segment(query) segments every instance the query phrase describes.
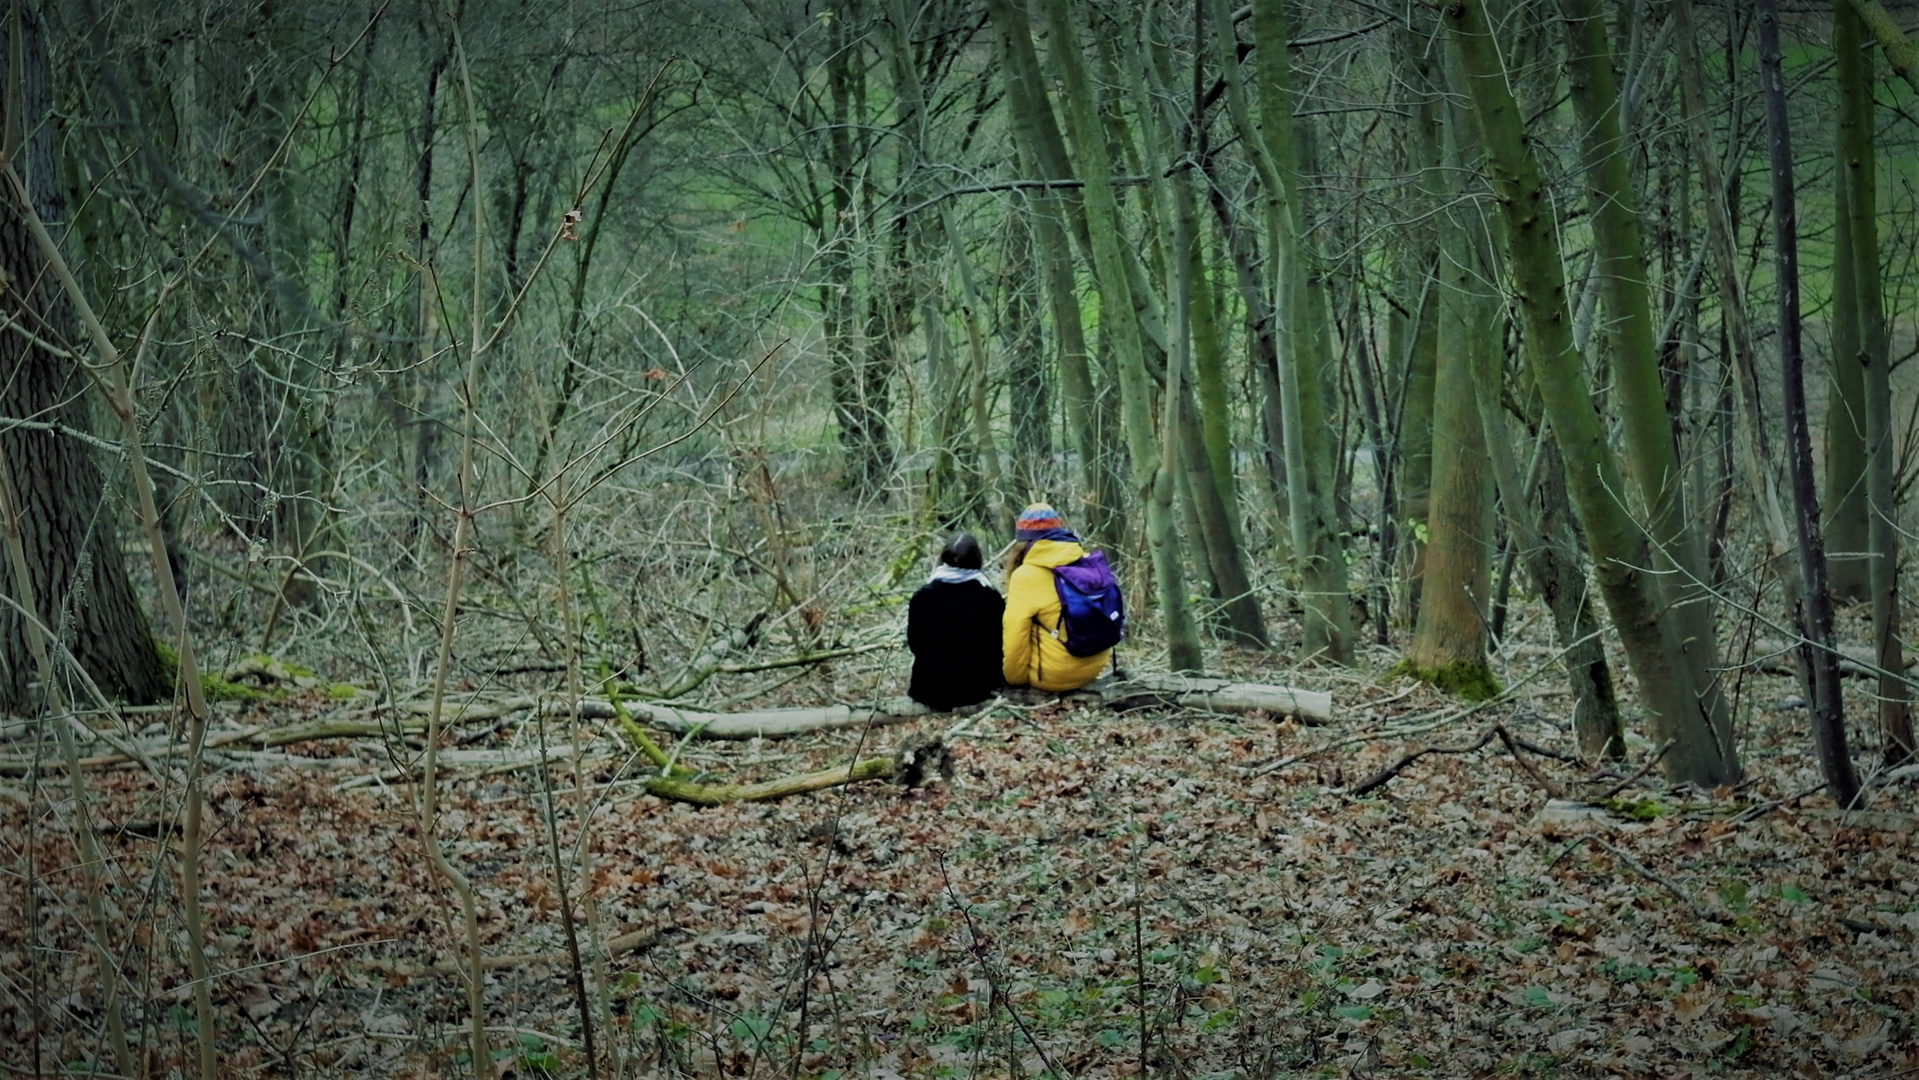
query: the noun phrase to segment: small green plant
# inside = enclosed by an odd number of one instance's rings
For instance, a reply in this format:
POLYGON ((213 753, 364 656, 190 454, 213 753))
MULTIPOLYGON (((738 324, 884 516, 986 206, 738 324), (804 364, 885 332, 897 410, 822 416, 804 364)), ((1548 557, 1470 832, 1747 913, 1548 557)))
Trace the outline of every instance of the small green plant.
POLYGON ((1638 822, 1650 822, 1671 812, 1671 808, 1651 798, 1627 799, 1619 798, 1600 799, 1594 804, 1619 817, 1638 822))
POLYGON ((1750 910, 1749 889, 1748 883, 1740 880, 1730 880, 1721 884, 1717 890, 1718 897, 1728 910, 1736 915, 1744 914, 1750 910))
POLYGON ((549 1075, 558 1071, 561 1064, 557 1055, 546 1048, 543 1040, 536 1035, 519 1035, 517 1048, 510 1053, 519 1067, 540 1075, 549 1075))

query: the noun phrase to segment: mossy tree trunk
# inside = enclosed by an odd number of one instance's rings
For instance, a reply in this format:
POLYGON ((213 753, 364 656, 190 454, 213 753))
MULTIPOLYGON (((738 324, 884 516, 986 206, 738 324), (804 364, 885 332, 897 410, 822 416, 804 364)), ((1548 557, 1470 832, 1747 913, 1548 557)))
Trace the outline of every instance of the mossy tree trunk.
POLYGON ((1596 575, 1650 713, 1654 737, 1674 743, 1661 761, 1669 780, 1717 785, 1738 779, 1737 755, 1712 704, 1717 698, 1695 686, 1680 633, 1655 579, 1646 572, 1650 555, 1642 531, 1620 504, 1621 481, 1573 337, 1555 215, 1480 0, 1457 0, 1444 10, 1449 38, 1458 55, 1479 124, 1487 164, 1499 196, 1512 283, 1522 321, 1528 360, 1565 464, 1568 486, 1595 561, 1596 575))
MULTIPOLYGON (((1283 525, 1275 533, 1277 554, 1283 563, 1291 560, 1289 524, 1290 486, 1283 449, 1285 425, 1275 304, 1259 271, 1263 260, 1255 229, 1229 198, 1210 144, 1197 156, 1207 181, 1207 194, 1233 266, 1235 283, 1245 309, 1248 342, 1247 355, 1258 383, 1260 447, 1275 505, 1283 525)), ((1260 150, 1246 98, 1229 0, 1208 0, 1202 13, 1209 23, 1223 82, 1222 98, 1237 136, 1251 148, 1248 153, 1265 192, 1277 189, 1268 158, 1260 150)))
MULTIPOLYGON (((1506 384, 1503 343, 1508 317, 1500 304, 1487 304, 1488 347, 1473 351, 1472 379, 1490 466, 1509 533, 1541 599, 1550 612, 1574 704, 1573 725, 1581 756, 1587 760, 1625 757, 1626 744, 1613 676, 1587 579, 1585 560, 1574 536, 1562 461, 1550 439, 1537 438, 1532 463, 1522 474, 1502 397, 1506 384)), ((1452 102, 1447 113, 1448 129, 1460 149, 1460 172, 1464 174, 1484 157, 1466 85, 1455 63, 1445 65, 1452 102)), ((1471 212, 1462 218, 1465 238, 1490 280, 1497 278, 1500 220, 1471 212)))
MULTIPOLYGON (((1169 385, 1180 382, 1177 458, 1191 478, 1189 488, 1201 556, 1210 573, 1230 637, 1239 643, 1263 649, 1267 643, 1265 623, 1254 591, 1237 521, 1237 489, 1233 473, 1231 415, 1212 287, 1203 245, 1203 220, 1198 211, 1191 170, 1169 170, 1170 160, 1152 160, 1153 169, 1169 175, 1160 231, 1176 302, 1176 353, 1188 356, 1169 385), (1185 375, 1198 384, 1197 402, 1185 375)), ((1138 67, 1149 76, 1134 87, 1149 135, 1147 143, 1201 156, 1205 155, 1201 89, 1196 77, 1190 112, 1177 106, 1172 60, 1161 35, 1151 33, 1138 67)))
POLYGON ((1598 0, 1560 0, 1568 41, 1568 72, 1591 196, 1593 234, 1604 301, 1612 380, 1635 484, 1645 505, 1654 566, 1661 574, 1693 684, 1721 759, 1734 754, 1729 713, 1718 689, 1721 682, 1705 546, 1687 511, 1685 475, 1679 457, 1661 369, 1647 281, 1649 275, 1612 64, 1611 35, 1598 0))
MULTIPOLYGON (((1152 381, 1146 368, 1141 328, 1127 313, 1135 311, 1126 261, 1121 249, 1123 227, 1112 182, 1112 163, 1068 0, 1046 0, 1045 9, 1055 62, 1062 75, 1063 91, 1078 171, 1084 182, 1083 199, 1094 257, 1095 277, 1107 318, 1101 329, 1111 343, 1119 377, 1122 416, 1133 488, 1146 499, 1147 541, 1173 669, 1185 671, 1198 670, 1202 662, 1196 625, 1185 596, 1184 575, 1172 522, 1172 474, 1154 434, 1152 381)), ((1169 419, 1177 416, 1176 404, 1168 412, 1169 419)))
MULTIPOLYGON (((1471 701, 1494 697, 1500 688, 1486 660, 1493 525, 1486 445, 1473 373, 1486 362, 1475 358, 1493 351, 1493 305, 1485 287, 1486 273, 1462 219, 1477 209, 1458 202, 1440 217, 1437 345, 1434 406, 1431 421, 1431 479, 1424 578, 1415 632, 1403 666, 1410 673, 1471 701)), ((1458 140, 1450 129, 1445 140, 1445 161, 1451 176, 1460 176, 1465 166, 1458 140)), ((1464 190, 1455 180, 1453 195, 1464 190)))
POLYGON ((1278 320, 1289 498, 1289 521, 1305 616, 1303 651, 1339 663, 1351 657, 1351 603, 1345 552, 1334 499, 1336 445, 1327 417, 1327 392, 1336 377, 1328 345, 1324 285, 1313 256, 1301 239, 1305 224, 1298 149, 1294 134, 1291 62, 1285 0, 1256 0, 1252 7, 1260 147, 1269 164, 1268 232, 1278 320))
MULTIPOLYGON (((1036 234, 1055 333, 1068 433, 1077 457, 1082 483, 1086 526, 1091 535, 1116 538, 1124 534, 1124 516, 1119 494, 1105 465, 1108 448, 1103 438, 1072 253, 1072 233, 1083 219, 1082 201, 1067 189, 1046 189, 1034 199, 1036 234)), ((1060 162, 1065 153, 1032 40, 1031 26, 1024 6, 1011 0, 986 0, 989 16, 1001 34, 1005 52, 1006 90, 1015 136, 1023 146, 1025 159, 1037 166, 1045 179, 1066 179, 1071 169, 1060 162)))

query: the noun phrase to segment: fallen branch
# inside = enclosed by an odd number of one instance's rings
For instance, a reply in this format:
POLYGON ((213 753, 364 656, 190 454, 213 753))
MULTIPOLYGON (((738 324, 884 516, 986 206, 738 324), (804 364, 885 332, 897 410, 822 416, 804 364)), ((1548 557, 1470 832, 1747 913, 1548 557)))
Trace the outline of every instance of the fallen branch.
POLYGON ((909 737, 891 756, 870 758, 814 772, 750 784, 703 784, 675 778, 657 777, 646 781, 645 790, 659 798, 704 807, 715 807, 731 803, 772 801, 790 796, 868 780, 890 779, 906 787, 920 786, 934 773, 950 778, 952 769, 950 755, 939 737, 909 737))
MULTIPOLYGON (((421 734, 427 730, 427 719, 397 718, 387 721, 344 718, 324 718, 308 722, 275 727, 262 726, 207 735, 204 746, 209 750, 241 744, 266 749, 325 739, 382 737, 403 734, 421 734)), ((145 749, 134 745, 113 752, 81 758, 76 763, 82 769, 103 768, 126 764, 137 759, 131 751, 140 751, 147 756, 142 761, 173 756, 183 751, 182 747, 170 745, 145 749)), ((32 767, 35 758, 26 755, 0 756, 0 774, 22 775, 32 767)), ((454 719, 475 722, 498 718, 513 710, 488 709, 469 710, 454 719)), ((64 768, 66 763, 58 759, 41 759, 41 768, 64 768)), ((531 708, 534 703, 529 701, 520 708, 531 708)))
POLYGON ((900 647, 900 643, 891 641, 800 654, 768 661, 720 664, 717 671, 727 674, 742 674, 822 663, 875 651, 900 647))
POLYGON ((1675 740, 1667 739, 1642 766, 1607 790, 1600 798, 1605 799, 1612 798, 1644 776, 1659 763, 1674 744, 1675 740))
MULTIPOLYGON (((584 697, 577 700, 578 715, 588 718, 634 720, 677 735, 726 740, 791 737, 810 733, 900 724, 933 715, 933 710, 902 696, 871 704, 766 709, 741 712, 710 712, 650 702, 617 702, 604 698, 584 697)), ((1159 706, 1239 713, 1262 711, 1276 717, 1292 715, 1310 723, 1332 719, 1331 694, 1276 685, 1162 675, 1148 675, 1091 686, 1089 692, 1115 710, 1159 706)), ((284 726, 262 726, 207 735, 209 750, 241 744, 261 750, 326 739, 374 738, 425 733, 433 703, 415 700, 394 707, 404 716, 386 720, 337 716, 284 726)), ((448 695, 444 724, 481 724, 536 710, 547 716, 568 715, 574 706, 563 696, 512 695, 493 698, 477 695, 456 699, 448 695)), ((162 759, 175 751, 164 746, 146 750, 136 745, 118 745, 117 751, 80 759, 82 769, 123 765, 143 752, 162 759)), ((34 765, 31 755, 0 757, 0 774, 22 775, 34 765)), ((230 673, 260 676, 265 671, 237 665, 230 673)), ((1560 754, 1522 741, 1521 745, 1548 757, 1560 754)), ((835 653, 807 655, 805 663, 831 658, 835 653)), ((790 666, 803 658, 790 658, 770 666, 790 666)), ((65 763, 49 760, 42 765, 60 767, 65 763)))
POLYGON ((1429 746, 1410 752, 1393 764, 1382 769, 1346 793, 1351 797, 1361 797, 1383 786, 1416 761, 1429 754, 1464 754, 1479 750, 1497 736, 1503 742, 1521 768, 1553 798, 1562 797, 1559 787, 1529 764, 1520 753, 1521 747, 1543 755, 1565 760, 1565 756, 1511 735, 1502 723, 1490 726, 1473 744, 1462 746, 1429 746))
POLYGON ((1574 838, 1554 861, 1553 866, 1574 848, 1583 843, 1592 843, 1604 849, 1627 867, 1666 890, 1690 910, 1696 918, 1707 919, 1711 916, 1708 911, 1670 880, 1653 872, 1630 854, 1600 837, 1589 834, 1574 838))

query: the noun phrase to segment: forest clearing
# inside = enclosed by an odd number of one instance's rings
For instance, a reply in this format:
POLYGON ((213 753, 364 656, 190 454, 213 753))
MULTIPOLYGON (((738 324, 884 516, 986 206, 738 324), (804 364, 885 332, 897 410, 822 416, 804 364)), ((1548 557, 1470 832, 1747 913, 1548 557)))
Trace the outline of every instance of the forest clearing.
POLYGON ((0 1070, 31 1076, 937 1077, 1900 1076, 1919 1074, 1919 766, 1907 592, 1919 428, 1919 3, 1912 0, 465 0, 13 1, 0 25, 0 912, 0 1070))

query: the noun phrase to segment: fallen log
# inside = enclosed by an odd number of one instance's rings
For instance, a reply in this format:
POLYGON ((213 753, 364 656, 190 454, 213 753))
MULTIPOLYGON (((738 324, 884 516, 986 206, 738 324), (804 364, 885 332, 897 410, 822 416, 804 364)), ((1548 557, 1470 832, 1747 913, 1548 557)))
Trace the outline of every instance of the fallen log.
MULTIPOLYGON (((263 726, 209 734, 204 745, 208 751, 238 745, 267 749, 320 740, 340 738, 365 738, 424 733, 427 727, 425 719, 398 718, 387 720, 324 718, 318 720, 282 726, 263 726)), ((77 763, 82 769, 101 768, 127 764, 137 759, 128 750, 138 750, 151 759, 165 759, 184 753, 184 745, 171 744, 144 748, 136 746, 81 758, 77 763)), ((24 774, 35 762, 28 756, 0 756, 0 774, 24 774)), ((462 714, 459 719, 474 722, 497 718, 505 713, 485 710, 462 714)), ((55 757, 39 761, 42 769, 64 769, 66 762, 55 757)))
MULTIPOLYGON (((677 734, 719 739, 777 738, 816 732, 890 725, 932 715, 932 710, 905 697, 884 700, 871 706, 836 706, 770 709, 733 713, 714 713, 641 702, 625 702, 626 710, 649 725, 677 734)), ((582 706, 598 703, 583 701, 582 706)))
POLYGON ((1235 682, 1224 679, 1148 674, 1088 687, 1106 704, 1117 709, 1164 705, 1231 713, 1265 712, 1275 717, 1291 715, 1302 721, 1328 722, 1333 718, 1332 699, 1329 693, 1269 684, 1235 682))

